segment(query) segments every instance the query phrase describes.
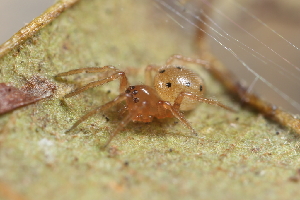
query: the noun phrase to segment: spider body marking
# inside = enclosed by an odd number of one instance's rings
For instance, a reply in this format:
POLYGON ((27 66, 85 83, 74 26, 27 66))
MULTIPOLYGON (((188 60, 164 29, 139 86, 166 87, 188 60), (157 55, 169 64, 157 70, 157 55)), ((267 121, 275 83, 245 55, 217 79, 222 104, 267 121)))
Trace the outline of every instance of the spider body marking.
MULTIPOLYGON (((191 70, 188 69, 183 66, 179 66, 169 65, 159 69, 154 78, 154 87, 157 92, 162 99, 169 102, 173 105, 175 100, 181 92, 186 92, 190 93, 199 97, 203 97, 205 92, 205 88, 203 79, 197 74, 191 70)), ((197 100, 189 98, 184 98, 180 106, 180 110, 184 111, 193 109, 200 103, 197 100)))
POLYGON ((128 113, 120 123, 120 124, 112 133, 104 146, 105 147, 110 143, 114 136, 118 134, 130 121, 147 122, 151 122, 155 117, 159 119, 170 117, 175 117, 179 120, 195 135, 198 135, 180 111, 181 110, 189 110, 194 109, 196 105, 200 102, 218 106, 228 110, 233 111, 232 109, 215 100, 204 98, 205 87, 204 82, 200 76, 194 72, 182 66, 170 65, 176 59, 186 62, 195 63, 207 67, 208 62, 198 59, 194 59, 178 55, 172 55, 167 61, 166 65, 162 67, 152 65, 148 65, 145 70, 145 77, 146 85, 141 85, 129 86, 126 74, 112 66, 97 67, 77 69, 55 75, 55 79, 61 79, 61 77, 81 73, 111 72, 111 75, 103 79, 89 83, 82 87, 76 89, 70 93, 64 96, 64 98, 68 98, 78 94, 88 89, 105 84, 116 79, 120 79, 120 94, 113 100, 89 112, 80 118, 68 131, 76 128, 79 124, 87 119, 91 116, 97 113, 102 112, 119 103, 126 101, 126 106, 125 108, 128 113), (153 70, 156 73, 153 82, 152 74, 153 70))

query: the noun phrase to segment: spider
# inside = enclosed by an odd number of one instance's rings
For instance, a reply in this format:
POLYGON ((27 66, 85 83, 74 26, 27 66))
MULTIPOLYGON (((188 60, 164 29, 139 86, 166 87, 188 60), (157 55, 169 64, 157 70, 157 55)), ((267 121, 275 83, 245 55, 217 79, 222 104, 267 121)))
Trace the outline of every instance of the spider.
POLYGON ((62 77, 82 73, 92 73, 111 72, 111 75, 101 80, 94 81, 82 87, 76 89, 70 93, 64 96, 64 98, 68 98, 78 94, 90 88, 96 87, 117 79, 120 79, 120 85, 119 89, 120 93, 115 99, 83 115, 67 132, 77 127, 82 122, 89 118, 90 116, 108 109, 117 104, 126 101, 126 105, 125 109, 128 113, 115 130, 111 134, 109 138, 104 145, 104 148, 108 146, 111 141, 130 121, 137 122, 151 122, 155 117, 159 119, 166 118, 175 117, 181 122, 195 135, 198 135, 191 125, 180 111, 185 111, 194 109, 200 101, 209 104, 218 106, 230 111, 234 111, 234 110, 216 100, 204 98, 204 94, 206 89, 203 79, 193 71, 182 66, 172 65, 174 59, 186 62, 198 64, 209 68, 209 63, 199 59, 194 59, 180 55, 174 55, 169 58, 164 66, 148 65, 145 70, 145 77, 146 85, 139 85, 129 86, 126 74, 113 66, 108 65, 103 67, 94 67, 77 69, 57 74, 54 78, 59 79, 62 77), (153 81, 152 78, 152 72, 156 72, 153 81))

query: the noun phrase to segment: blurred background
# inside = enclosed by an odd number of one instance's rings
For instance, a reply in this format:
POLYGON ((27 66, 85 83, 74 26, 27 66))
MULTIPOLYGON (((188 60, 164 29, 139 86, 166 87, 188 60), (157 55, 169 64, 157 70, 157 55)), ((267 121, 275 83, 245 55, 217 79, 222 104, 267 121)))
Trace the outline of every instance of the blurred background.
MULTIPOLYGON (((241 42, 239 43, 232 39, 228 40, 220 37, 220 41, 231 50, 252 70, 265 80, 257 79, 255 75, 249 71, 246 67, 231 54, 210 38, 212 50, 230 70, 235 72, 242 82, 252 87, 252 91, 270 102, 283 108, 295 114, 300 114, 300 44, 300 1, 290 0, 283 1, 279 0, 227 0, 225 1, 216 1, 215 7, 219 10, 214 10, 211 16, 218 25, 233 38, 241 42)), ((217 27, 212 25, 215 29, 217 27)))
POLYGON ((0 34, 0 44, 4 43, 6 41, 15 33, 27 23, 28 23, 41 14, 50 6, 56 1, 54 0, 1 0, 0 3, 0 25, 1 29, 0 34))
MULTIPOLYGON (((279 106, 295 114, 300 114, 300 58, 299 53, 300 41, 299 37, 300 33, 300 1, 292 0, 220 0, 153 0, 153 6, 162 8, 160 10, 170 16, 170 20, 184 27, 181 31, 185 32, 187 37, 194 37, 195 26, 191 23, 199 24, 196 19, 203 11, 209 18, 204 19, 210 24, 205 28, 212 37, 208 37, 213 53, 246 85, 251 86, 251 90, 274 104, 279 106), (251 71, 255 71, 262 79, 258 79, 251 71), (232 50, 237 57, 228 51, 228 49, 232 50), (187 18, 190 22, 186 21, 187 18), (220 32, 223 36, 219 35, 220 32)), ((0 27, 1 25, 0 40, 1 44, 6 41, 15 33, 27 23, 42 13, 56 1, 54 0, 1 0, 0 5, 0 27)))

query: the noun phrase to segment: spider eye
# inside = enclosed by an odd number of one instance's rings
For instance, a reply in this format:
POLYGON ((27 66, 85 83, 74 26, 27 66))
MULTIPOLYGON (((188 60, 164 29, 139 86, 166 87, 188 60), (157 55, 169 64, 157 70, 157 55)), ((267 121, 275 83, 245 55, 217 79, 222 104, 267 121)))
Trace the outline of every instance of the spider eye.
POLYGON ((138 103, 139 102, 139 98, 133 98, 134 103, 138 103))
POLYGON ((166 86, 169 88, 171 87, 171 83, 169 82, 165 84, 167 85, 166 86))
POLYGON ((200 91, 204 90, 203 89, 202 85, 200 85, 200 91))

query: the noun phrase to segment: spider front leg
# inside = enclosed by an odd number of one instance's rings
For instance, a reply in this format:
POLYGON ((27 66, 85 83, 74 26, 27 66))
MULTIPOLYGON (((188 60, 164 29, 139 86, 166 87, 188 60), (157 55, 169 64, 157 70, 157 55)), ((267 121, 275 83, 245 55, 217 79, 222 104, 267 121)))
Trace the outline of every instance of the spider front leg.
POLYGON ((102 149, 105 149, 116 135, 132 120, 133 116, 132 114, 128 114, 121 122, 118 126, 114 131, 115 132, 112 132, 109 138, 103 146, 102 149))
POLYGON ((101 80, 92 82, 82 87, 76 89, 70 93, 64 96, 64 98, 68 98, 78 94, 90 88, 96 87, 112 81, 116 79, 120 78, 120 93, 124 92, 128 86, 128 81, 126 76, 124 72, 119 70, 112 66, 103 66, 105 67, 97 68, 98 67, 87 68, 77 69, 66 72, 61 73, 56 75, 55 77, 56 79, 60 79, 61 77, 66 76, 82 73, 96 73, 110 71, 115 72, 110 76, 101 80))
POLYGON ((126 99, 126 94, 124 93, 122 93, 113 100, 93 110, 89 112, 83 116, 78 120, 75 123, 70 129, 65 132, 68 132, 72 130, 78 126, 81 123, 87 119, 91 116, 97 113, 102 112, 123 101, 126 99))

